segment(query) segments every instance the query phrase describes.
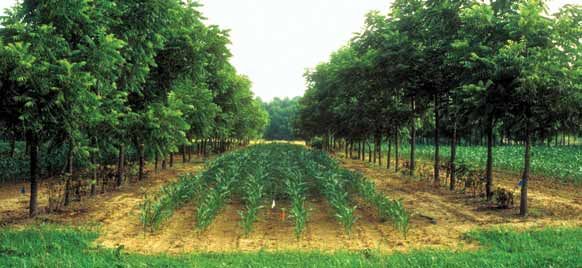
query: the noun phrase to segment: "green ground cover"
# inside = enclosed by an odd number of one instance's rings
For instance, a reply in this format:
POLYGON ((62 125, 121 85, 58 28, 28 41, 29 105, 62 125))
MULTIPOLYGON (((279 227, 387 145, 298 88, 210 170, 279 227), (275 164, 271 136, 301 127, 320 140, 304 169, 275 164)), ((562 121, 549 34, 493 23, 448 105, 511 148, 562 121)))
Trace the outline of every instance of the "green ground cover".
MULTIPOLYGON (((534 146, 532 149, 532 173, 537 176, 542 176, 555 179, 564 182, 569 182, 578 184, 582 183, 582 146, 534 146)), ((514 172, 520 174, 523 168, 523 160, 524 150, 523 146, 498 146, 494 148, 494 168, 498 170, 514 172)), ((473 167, 484 169, 486 162, 486 146, 459 146, 457 150, 457 156, 459 163, 464 163, 473 167)), ((434 145, 417 145, 417 150, 416 154, 419 159, 432 161, 434 158, 434 145)), ((450 146, 442 146, 440 150, 440 154, 444 159, 448 159, 450 155, 450 146)), ((409 152, 409 146, 403 146, 401 149, 401 157, 407 159, 409 152)), ((383 150, 386 151, 386 146, 385 144, 383 150)))
POLYGON ((192 254, 176 256, 166 256, 162 255, 150 256, 123 252, 122 248, 108 249, 97 246, 92 242, 99 236, 95 232, 65 227, 49 226, 35 226, 22 230, 6 229, 0 230, 0 267, 582 267, 582 228, 569 228, 530 230, 522 232, 500 229, 476 231, 468 233, 465 239, 480 242, 481 250, 462 252, 423 250, 385 255, 370 250, 364 250, 357 252, 322 253, 318 252, 277 252, 192 254))

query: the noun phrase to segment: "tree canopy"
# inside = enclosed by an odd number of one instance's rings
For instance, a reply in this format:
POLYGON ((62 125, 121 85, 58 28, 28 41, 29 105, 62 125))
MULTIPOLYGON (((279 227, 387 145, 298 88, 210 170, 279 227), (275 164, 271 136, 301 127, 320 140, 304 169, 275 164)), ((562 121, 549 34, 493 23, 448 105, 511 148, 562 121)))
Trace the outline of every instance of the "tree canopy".
POLYGON ((451 190, 454 186, 455 147, 458 142, 471 140, 484 134, 487 138, 486 190, 488 200, 492 197, 493 177, 492 172, 494 143, 510 141, 525 144, 521 210, 522 215, 527 215, 527 184, 531 160, 530 148, 533 140, 544 141, 562 132, 579 133, 582 123, 580 119, 582 103, 580 52, 582 6, 567 5, 556 14, 547 15, 545 2, 540 0, 496 1, 491 2, 446 0, 433 1, 413 0, 396 0, 389 13, 372 12, 368 14, 361 32, 355 34, 352 40, 332 55, 328 61, 320 64, 306 73, 308 90, 299 101, 299 109, 296 127, 302 138, 324 137, 324 148, 331 148, 336 140, 343 140, 347 148, 356 144, 361 147, 371 141, 378 148, 384 139, 395 146, 397 159, 401 135, 407 137, 411 148, 407 165, 412 176, 415 169, 415 146, 418 137, 435 145, 434 174, 435 186, 441 183, 439 145, 447 140, 451 147, 451 157, 447 165, 451 171, 451 190))
POLYGON ((213 146, 210 150, 223 151, 237 143, 244 143, 261 136, 269 118, 260 102, 253 95, 249 79, 237 72, 230 62, 229 39, 228 31, 206 23, 195 2, 172 0, 94 0, 40 1, 26 0, 13 8, 1 19, 0 36, 0 136, 15 141, 25 141, 29 150, 31 190, 30 215, 36 215, 36 186, 39 179, 53 169, 45 165, 43 160, 55 158, 66 162, 69 179, 76 179, 74 169, 95 168, 98 163, 118 165, 118 183, 123 182, 125 157, 128 150, 138 151, 136 156, 141 164, 139 174, 143 177, 145 159, 155 156, 156 160, 180 151, 184 152, 193 144, 213 146), (67 157, 54 157, 57 151, 67 150, 67 157))
POLYGON ((294 98, 276 98, 269 102, 263 103, 264 108, 267 112, 269 116, 269 123, 266 129, 265 128, 264 138, 268 140, 295 140, 295 134, 294 123, 298 110, 298 106, 299 96, 294 98))

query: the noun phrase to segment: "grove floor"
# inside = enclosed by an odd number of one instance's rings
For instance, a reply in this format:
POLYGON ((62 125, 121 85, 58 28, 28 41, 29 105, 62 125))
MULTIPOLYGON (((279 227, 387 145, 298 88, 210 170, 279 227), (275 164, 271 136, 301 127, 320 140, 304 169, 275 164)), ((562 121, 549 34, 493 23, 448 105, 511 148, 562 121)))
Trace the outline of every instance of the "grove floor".
MULTIPOLYGON (((203 171, 204 162, 198 159, 192 163, 178 164, 173 168, 151 175, 146 181, 125 186, 118 191, 95 197, 73 205, 65 212, 57 214, 43 214, 35 220, 26 219, 28 196, 20 194, 19 190, 24 184, 4 185, 0 187, 0 225, 16 227, 45 222, 97 228, 101 234, 97 242, 106 247, 122 247, 128 251, 149 254, 159 253, 176 254, 192 252, 270 251, 281 250, 306 251, 364 250, 369 249, 388 252, 425 248, 443 248, 457 250, 472 250, 479 246, 463 239, 463 234, 474 229, 502 227, 523 228, 553 226, 573 226, 582 227, 582 192, 579 186, 567 185, 532 179, 530 186, 531 216, 524 220, 517 216, 517 209, 497 210, 484 208, 478 198, 474 198, 470 195, 433 187, 430 183, 405 176, 375 165, 356 160, 339 159, 343 166, 349 169, 360 171, 375 182, 380 190, 391 198, 402 199, 411 216, 410 230, 406 238, 396 231, 389 222, 379 222, 372 208, 358 202, 357 215, 360 217, 350 235, 346 235, 334 217, 334 213, 324 199, 312 196, 308 201, 309 219, 304 236, 297 240, 293 234, 293 222, 289 219, 281 220, 279 208, 286 204, 277 204, 276 209, 264 208, 252 233, 248 236, 243 235, 239 222, 240 217, 238 213, 242 208, 240 200, 231 200, 207 231, 200 233, 194 229, 196 204, 189 204, 178 210, 170 220, 156 233, 145 232, 140 222, 140 205, 146 193, 151 195, 163 185, 175 180, 182 173, 203 171)), ((517 180, 510 173, 495 173, 495 184, 510 189, 514 188, 517 180)), ((40 207, 46 206, 45 192, 47 186, 41 186, 40 207)))

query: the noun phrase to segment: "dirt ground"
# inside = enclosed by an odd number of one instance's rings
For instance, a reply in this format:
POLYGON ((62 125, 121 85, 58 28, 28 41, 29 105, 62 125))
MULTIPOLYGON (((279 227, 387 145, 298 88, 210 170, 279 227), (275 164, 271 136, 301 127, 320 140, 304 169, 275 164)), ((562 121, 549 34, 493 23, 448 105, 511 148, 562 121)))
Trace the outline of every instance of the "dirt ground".
MULTIPOLYGON (((118 191, 101 195, 73 205, 68 211, 54 215, 42 215, 35 221, 26 218, 27 195, 19 194, 20 184, 0 187, 0 224, 11 226, 21 226, 41 222, 61 223, 98 229, 102 233, 97 243, 107 247, 123 246, 127 251, 149 254, 159 253, 174 254, 193 252, 214 252, 274 250, 322 251, 371 249, 384 252, 403 251, 422 248, 444 248, 456 250, 476 249, 477 245, 462 239, 464 233, 478 228, 505 227, 522 228, 552 226, 582 226, 582 191, 572 186, 532 179, 530 186, 531 217, 524 219, 517 217, 517 208, 505 210, 484 209, 481 202, 467 194, 453 193, 444 188, 435 188, 425 181, 416 180, 361 161, 342 159, 342 166, 362 172, 376 183, 379 189, 391 198, 402 199, 411 216, 410 230, 406 238, 395 230, 389 222, 379 222, 373 208, 358 202, 358 220, 351 235, 346 235, 325 200, 317 197, 310 197, 307 203, 309 219, 304 235, 298 241, 293 234, 293 223, 291 219, 281 220, 278 208, 287 204, 280 204, 273 210, 267 208, 263 209, 254 230, 248 237, 243 235, 238 212, 242 207, 240 200, 232 200, 218 216, 209 229, 201 233, 194 229, 196 204, 189 204, 178 210, 170 220, 156 233, 145 232, 139 221, 140 207, 145 193, 153 193, 163 185, 177 179, 178 174, 189 172, 200 172, 204 166, 202 161, 186 164, 179 163, 172 169, 153 174, 144 182, 125 186, 118 191)), ((511 189, 516 182, 511 174, 495 173, 496 184, 511 189)), ((44 195, 45 187, 41 187, 40 206, 46 206, 44 195)))

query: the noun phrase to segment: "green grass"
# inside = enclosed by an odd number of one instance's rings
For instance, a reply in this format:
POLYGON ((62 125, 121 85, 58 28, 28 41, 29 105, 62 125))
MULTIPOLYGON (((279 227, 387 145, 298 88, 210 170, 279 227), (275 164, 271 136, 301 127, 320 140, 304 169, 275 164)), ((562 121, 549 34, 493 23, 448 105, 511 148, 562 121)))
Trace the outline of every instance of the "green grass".
MULTIPOLYGON (((582 146, 561 146, 557 147, 539 146, 534 146, 532 150, 532 172, 534 175, 547 177, 556 179, 563 182, 568 182, 577 184, 582 183, 582 146)), ((523 170, 523 162, 524 150, 523 146, 498 146, 493 149, 494 159, 494 168, 498 170, 514 172, 518 174, 523 170)), ((474 167, 484 169, 486 162, 486 147, 482 146, 459 146, 457 150, 457 157, 459 161, 474 167)), ((434 146, 430 145, 417 145, 417 158, 432 161, 434 158, 434 146)), ((445 160, 450 156, 450 147, 445 145, 441 147, 440 154, 445 160)), ((409 146, 403 146, 400 156, 406 159, 409 152, 409 146)))
POLYGON ((170 256, 161 255, 151 256, 125 253, 122 249, 107 249, 95 246, 93 241, 98 237, 97 233, 63 227, 49 226, 38 226, 22 230, 0 229, 0 267, 582 267, 582 228, 569 228, 534 230, 519 232, 499 229, 484 231, 475 231, 467 234, 466 239, 481 242, 482 249, 472 252, 459 252, 423 250, 406 253, 398 253, 390 255, 383 255, 374 251, 364 250, 357 252, 322 253, 318 252, 302 253, 297 252, 217 253, 170 256))

